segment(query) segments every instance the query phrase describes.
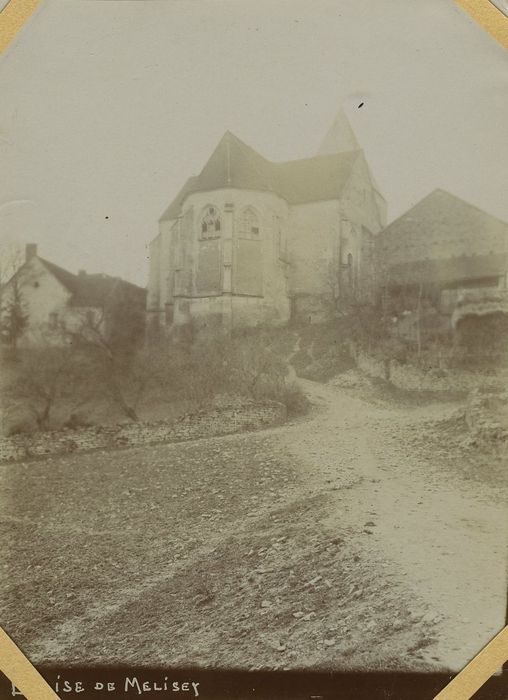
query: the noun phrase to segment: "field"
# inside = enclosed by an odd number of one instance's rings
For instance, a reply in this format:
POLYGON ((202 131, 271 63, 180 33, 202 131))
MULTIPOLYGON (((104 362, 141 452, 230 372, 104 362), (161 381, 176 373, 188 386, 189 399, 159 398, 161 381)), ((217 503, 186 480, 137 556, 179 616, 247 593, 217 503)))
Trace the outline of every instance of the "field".
MULTIPOLYGON (((247 433, 180 444, 86 453, 2 467, 2 548, 6 555, 2 584, 2 625, 34 663, 115 663, 263 669, 454 669, 463 666, 503 625, 506 601, 506 477, 479 483, 460 455, 443 441, 442 422, 456 411, 458 404, 432 401, 423 404, 336 386, 301 379, 302 388, 313 404, 309 415, 261 433, 247 433)), ((499 456, 496 474, 505 475, 499 456)), ((481 464, 472 452, 469 459, 482 469, 481 464)))

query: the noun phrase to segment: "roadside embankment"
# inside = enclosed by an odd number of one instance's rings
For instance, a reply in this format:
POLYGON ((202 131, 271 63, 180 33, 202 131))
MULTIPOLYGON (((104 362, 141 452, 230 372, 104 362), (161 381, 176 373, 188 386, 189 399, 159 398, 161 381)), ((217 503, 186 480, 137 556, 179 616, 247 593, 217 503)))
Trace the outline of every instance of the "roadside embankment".
POLYGON ((110 426, 97 426, 75 429, 68 429, 16 435, 0 439, 0 463, 11 462, 79 451, 148 445, 170 442, 178 442, 256 430, 284 423, 287 417, 287 409, 283 404, 273 401, 258 402, 252 401, 244 401, 230 406, 222 406, 187 414, 174 422, 148 422, 122 423, 110 426))

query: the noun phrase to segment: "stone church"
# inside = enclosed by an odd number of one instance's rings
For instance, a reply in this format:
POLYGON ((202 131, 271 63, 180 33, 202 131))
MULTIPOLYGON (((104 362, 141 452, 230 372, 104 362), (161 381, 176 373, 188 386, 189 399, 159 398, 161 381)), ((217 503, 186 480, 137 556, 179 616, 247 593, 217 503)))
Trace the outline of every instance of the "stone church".
POLYGON ((280 325, 290 322, 316 322, 332 317, 341 299, 369 297, 372 293, 374 238, 386 225, 386 204, 371 174, 369 166, 345 116, 339 113, 316 156, 287 162, 271 162, 229 132, 224 135, 199 174, 188 179, 160 218, 158 236, 150 243, 150 266, 147 305, 148 328, 168 335, 179 330, 231 329, 264 324, 280 325))

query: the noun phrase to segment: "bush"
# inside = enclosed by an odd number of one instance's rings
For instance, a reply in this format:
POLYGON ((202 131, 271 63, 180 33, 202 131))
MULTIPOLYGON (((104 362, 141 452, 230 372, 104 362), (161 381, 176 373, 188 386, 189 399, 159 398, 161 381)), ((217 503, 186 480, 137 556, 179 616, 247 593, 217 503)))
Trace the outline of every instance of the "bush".
POLYGON ((282 404, 283 402, 286 407, 288 416, 293 417, 304 415, 309 410, 310 404, 308 399, 297 384, 291 384, 285 388, 282 404))
POLYGON ((85 403, 90 396, 94 382, 85 358, 71 347, 65 347, 54 347, 34 348, 20 352, 16 368, 4 389, 5 406, 7 413, 22 415, 22 423, 25 432, 30 432, 29 426, 34 426, 41 431, 53 427, 55 409, 65 403, 75 406, 85 403))
POLYGON ((108 346, 82 341, 77 346, 25 348, 13 365, 7 392, 9 405, 16 417, 5 428, 10 432, 30 432, 61 427, 75 428, 116 421, 120 414, 132 420, 174 415, 176 407, 185 406, 185 410, 210 406, 220 395, 235 396, 260 401, 272 400, 285 404, 292 415, 302 414, 307 408, 306 399, 296 385, 286 386, 288 366, 284 358, 272 350, 270 339, 262 331, 244 334, 238 338, 216 337, 206 342, 197 342, 191 345, 162 343, 130 352, 118 352, 108 346))
POLYGON ((378 346, 390 337, 390 322, 380 306, 368 303, 362 303, 358 302, 351 305, 344 324, 347 328, 348 334, 352 341, 357 347, 370 352, 374 348, 378 346))
POLYGON ((31 416, 18 413, 17 415, 5 416, 2 422, 2 434, 8 437, 16 435, 25 435, 33 433, 37 428, 36 422, 31 416))
POLYGON ((179 378, 181 383, 180 390, 182 398, 190 398, 196 400, 210 400, 218 394, 229 393, 243 396, 258 400, 265 399, 274 399, 281 394, 287 369, 285 362, 273 352, 260 334, 231 338, 224 337, 206 342, 195 343, 187 349, 186 358, 180 368, 179 378))
POLYGON ((71 412, 68 418, 64 424, 64 427, 74 430, 80 428, 89 427, 93 424, 87 416, 83 412, 77 411, 79 412, 71 412))

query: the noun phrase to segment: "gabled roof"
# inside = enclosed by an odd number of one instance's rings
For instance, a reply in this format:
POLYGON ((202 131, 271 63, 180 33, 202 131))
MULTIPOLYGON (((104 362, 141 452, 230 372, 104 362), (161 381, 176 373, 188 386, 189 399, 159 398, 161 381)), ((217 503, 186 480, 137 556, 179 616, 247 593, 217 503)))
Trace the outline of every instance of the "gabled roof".
POLYGON ((122 279, 117 277, 112 277, 102 273, 90 274, 85 273, 76 275, 58 266, 51 262, 39 257, 40 261, 72 295, 70 303, 74 306, 81 307, 99 307, 111 299, 114 293, 119 291, 123 294, 129 294, 130 298, 134 296, 139 297, 140 301, 145 298, 146 290, 122 279))
POLYGON ((160 220, 172 220, 180 214, 181 206, 187 195, 193 192, 204 191, 230 187, 274 192, 293 204, 338 198, 351 173, 354 162, 361 152, 357 150, 346 153, 321 155, 301 160, 277 163, 270 162, 230 132, 226 132, 199 175, 188 180, 162 216, 160 220))
POLYGON ((140 301, 144 300, 146 294, 146 290, 117 277, 111 277, 100 273, 98 274, 86 274, 77 276, 77 288, 71 303, 75 306, 94 307, 99 307, 111 300, 117 294, 124 296, 128 295, 130 299, 136 298, 140 301))
POLYGON ((73 294, 76 292, 77 284, 77 276, 70 272, 40 257, 38 258, 44 265, 65 288, 73 294))
POLYGON ((386 227, 380 235, 380 240, 390 240, 401 236, 421 236, 422 241, 436 233, 440 236, 448 239, 461 238, 466 246, 469 243, 473 244, 485 237, 489 240, 498 239, 508 247, 508 224, 450 193, 440 189, 436 189, 401 216, 386 227))
POLYGON ((429 283, 450 283, 462 280, 494 277, 506 274, 508 267, 508 224, 453 195, 437 188, 407 212, 389 225, 378 236, 376 242, 378 258, 389 281, 396 284, 429 283))

